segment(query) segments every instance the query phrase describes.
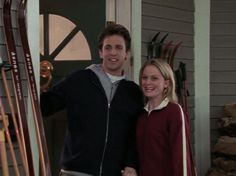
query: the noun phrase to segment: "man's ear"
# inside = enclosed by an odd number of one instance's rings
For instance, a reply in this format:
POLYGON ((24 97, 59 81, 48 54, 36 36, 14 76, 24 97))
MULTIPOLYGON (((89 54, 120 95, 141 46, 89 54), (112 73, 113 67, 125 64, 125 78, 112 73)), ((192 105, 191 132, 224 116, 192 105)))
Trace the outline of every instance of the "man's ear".
POLYGON ((99 54, 100 58, 103 58, 102 52, 100 48, 99 50, 99 54))
POLYGON ((126 55, 125 60, 127 60, 131 58, 131 51, 130 50, 126 52, 126 55))

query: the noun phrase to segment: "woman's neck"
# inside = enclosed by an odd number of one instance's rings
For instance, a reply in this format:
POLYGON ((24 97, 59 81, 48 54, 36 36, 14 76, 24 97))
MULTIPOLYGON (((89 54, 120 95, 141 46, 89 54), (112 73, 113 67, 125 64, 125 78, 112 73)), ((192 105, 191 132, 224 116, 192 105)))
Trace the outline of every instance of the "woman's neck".
POLYGON ((160 105, 163 99, 161 98, 152 98, 148 100, 148 107, 149 111, 154 109, 160 105))

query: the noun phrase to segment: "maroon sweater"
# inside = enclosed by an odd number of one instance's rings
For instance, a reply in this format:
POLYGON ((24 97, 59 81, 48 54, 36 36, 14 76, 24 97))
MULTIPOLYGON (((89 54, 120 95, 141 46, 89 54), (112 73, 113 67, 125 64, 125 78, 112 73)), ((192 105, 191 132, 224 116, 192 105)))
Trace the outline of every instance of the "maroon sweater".
POLYGON ((189 132, 190 134, 189 126, 189 122, 188 117, 184 114, 180 105, 170 102, 162 107, 152 111, 148 114, 146 110, 140 115, 137 126, 137 133, 136 133, 138 148, 140 163, 140 167, 139 176, 190 176, 190 163, 189 132))

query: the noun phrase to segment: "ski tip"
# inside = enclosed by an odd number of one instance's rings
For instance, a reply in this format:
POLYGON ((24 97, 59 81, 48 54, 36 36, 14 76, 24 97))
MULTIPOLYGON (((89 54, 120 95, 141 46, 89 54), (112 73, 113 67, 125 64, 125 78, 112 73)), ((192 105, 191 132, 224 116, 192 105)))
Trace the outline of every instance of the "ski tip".
POLYGON ((160 43, 164 43, 165 39, 168 37, 169 33, 166 33, 162 38, 160 42, 160 43))
POLYGON ((157 39, 160 33, 161 32, 157 32, 153 38, 152 39, 150 43, 152 43, 156 42, 157 39))
POLYGON ((12 1, 13 0, 4 0, 4 5, 11 5, 12 1))

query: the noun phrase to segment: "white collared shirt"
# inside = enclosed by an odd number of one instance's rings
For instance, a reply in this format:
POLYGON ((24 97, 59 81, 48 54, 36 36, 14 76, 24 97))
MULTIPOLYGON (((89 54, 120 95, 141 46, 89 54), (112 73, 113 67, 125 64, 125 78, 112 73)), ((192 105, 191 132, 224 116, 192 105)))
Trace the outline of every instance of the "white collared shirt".
POLYGON ((148 113, 149 114, 154 110, 158 110, 163 108, 166 107, 169 102, 169 99, 167 98, 165 98, 158 106, 151 110, 149 110, 148 106, 149 108, 149 102, 147 102, 146 106, 144 108, 148 113))

